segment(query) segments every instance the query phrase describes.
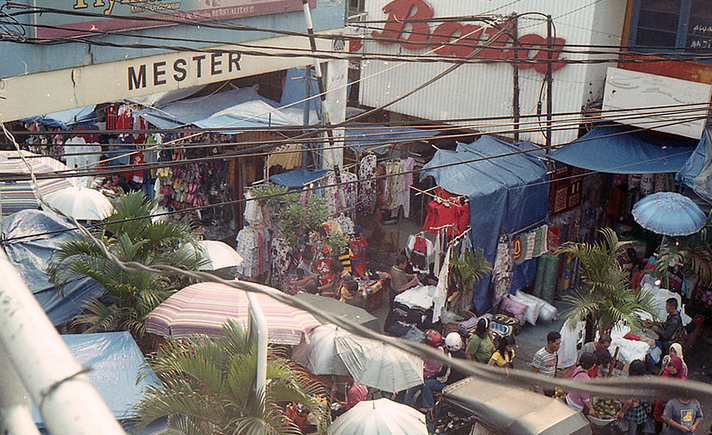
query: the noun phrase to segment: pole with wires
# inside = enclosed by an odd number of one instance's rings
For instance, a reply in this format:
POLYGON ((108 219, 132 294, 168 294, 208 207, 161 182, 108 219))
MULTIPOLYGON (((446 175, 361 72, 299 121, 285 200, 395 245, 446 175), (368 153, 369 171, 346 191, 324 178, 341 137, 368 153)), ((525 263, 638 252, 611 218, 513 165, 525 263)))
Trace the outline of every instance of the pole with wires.
MULTIPOLYGON (((325 128, 329 145, 333 147, 333 131, 329 128, 331 125, 328 106, 326 99, 326 93, 323 75, 317 52, 316 39, 314 32, 309 0, 302 0, 304 15, 306 23, 310 46, 312 52, 314 73, 317 82, 318 90, 320 95, 321 111, 321 123, 328 128, 325 128)), ((322 166, 331 166, 332 162, 322 161, 322 166)), ((342 163, 338 162, 339 166, 342 163)))
POLYGON ((547 127, 546 134, 546 154, 549 155, 551 151, 552 139, 552 122, 553 88, 552 90, 553 82, 553 67, 552 62, 553 58, 552 54, 553 46, 552 36, 553 30, 553 23, 551 15, 547 15, 547 56, 546 83, 547 87, 546 104, 546 123, 547 127))

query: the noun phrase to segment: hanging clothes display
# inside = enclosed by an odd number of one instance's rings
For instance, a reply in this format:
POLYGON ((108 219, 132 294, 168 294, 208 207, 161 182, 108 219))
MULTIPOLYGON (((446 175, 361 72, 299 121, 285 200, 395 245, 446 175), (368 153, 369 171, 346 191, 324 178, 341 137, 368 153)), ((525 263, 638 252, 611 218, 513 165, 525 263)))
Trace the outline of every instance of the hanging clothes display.
POLYGON ((342 214, 333 220, 338 223, 342 233, 346 235, 354 234, 354 223, 352 219, 342 214))
POLYGON ((413 183, 413 176, 412 172, 415 166, 415 161, 413 157, 408 157, 399 161, 399 173, 402 174, 397 177, 397 186, 398 190, 396 194, 396 208, 401 207, 403 208, 403 216, 408 219, 410 212, 410 187, 413 183))
POLYGON ((359 204, 359 210, 361 213, 369 215, 373 213, 377 204, 377 182, 371 178, 376 177, 377 163, 377 158, 375 154, 367 153, 361 159, 359 163, 358 175, 359 181, 359 189, 358 187, 360 201, 359 204))
POLYGON ((356 174, 348 172, 340 171, 340 180, 337 184, 337 178, 335 173, 331 172, 325 179, 319 183, 323 186, 330 186, 323 189, 327 204, 328 214, 333 216, 342 213, 352 216, 355 212, 358 201, 358 178, 356 174))
POLYGON ((449 269, 452 246, 449 246, 446 252, 442 267, 438 276, 438 282, 433 300, 433 316, 432 318, 433 324, 439 320, 447 299, 447 295, 449 278, 449 269))
POLYGON ((287 281, 293 261, 293 252, 291 246, 283 238, 274 237, 271 242, 271 264, 270 285, 273 287, 286 292, 287 286, 287 281))
POLYGON ((361 234, 360 229, 351 238, 349 242, 349 247, 352 253, 351 261, 352 273, 358 277, 363 277, 366 264, 366 249, 368 245, 365 237, 361 234))
POLYGON ((493 294, 493 304, 499 303, 505 295, 509 293, 512 277, 511 271, 514 265, 514 253, 508 240, 504 240, 497 244, 497 250, 493 270, 493 276, 492 280, 494 289, 493 294))
POLYGON ((242 256, 243 260, 237 268, 238 273, 249 278, 257 278, 269 271, 270 263, 271 233, 267 228, 255 226, 248 226, 241 229, 237 236, 237 246, 236 251, 242 256))
POLYGON ((390 161, 385 163, 385 173, 386 177, 384 180, 383 200, 382 209, 391 210, 398 208, 398 177, 397 175, 400 171, 400 162, 390 161))
POLYGON ((429 202, 427 206, 427 214, 423 229, 436 235, 439 230, 445 228, 448 236, 453 236, 458 235, 465 231, 469 226, 469 218, 470 214, 469 207, 469 202, 461 198, 454 200, 441 200, 437 199, 429 202))
POLYGON ((430 266, 434 260, 434 248, 433 243, 422 235, 418 234, 409 236, 406 248, 406 253, 414 270, 425 273, 430 273, 430 266))
MULTIPOLYGON (((65 142, 64 146, 68 153, 63 158, 68 168, 73 169, 91 170, 100 159, 102 150, 100 145, 96 143, 87 144, 84 138, 80 137, 72 137, 65 142)), ((79 187, 89 187, 94 177, 79 177, 77 182, 79 187)))

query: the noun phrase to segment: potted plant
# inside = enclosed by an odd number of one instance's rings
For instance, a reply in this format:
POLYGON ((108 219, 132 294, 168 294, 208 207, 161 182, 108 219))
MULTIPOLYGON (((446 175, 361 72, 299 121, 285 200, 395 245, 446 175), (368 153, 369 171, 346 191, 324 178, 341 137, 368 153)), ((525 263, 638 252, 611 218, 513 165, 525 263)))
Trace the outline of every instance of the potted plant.
POLYGON ((450 302, 450 306, 456 313, 461 314, 469 310, 473 297, 475 284, 486 274, 492 271, 492 266, 490 262, 486 260, 483 249, 466 249, 463 253, 453 252, 450 263, 450 281, 458 289, 450 302))

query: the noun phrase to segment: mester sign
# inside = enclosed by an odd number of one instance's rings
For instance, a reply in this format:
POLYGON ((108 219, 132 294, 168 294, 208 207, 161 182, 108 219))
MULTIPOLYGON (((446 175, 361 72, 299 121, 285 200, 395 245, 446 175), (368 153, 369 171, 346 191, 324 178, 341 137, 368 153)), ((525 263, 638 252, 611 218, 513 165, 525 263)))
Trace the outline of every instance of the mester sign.
MULTIPOLYGON (((83 35, 88 33, 157 27, 180 23, 180 21, 207 21, 222 20, 261 15, 282 13, 302 10, 302 0, 34 0, 35 6, 42 8, 55 9, 62 12, 45 12, 36 16, 36 33, 38 38, 51 38, 83 35), (88 16, 72 14, 73 12, 88 13, 88 16)), ((309 0, 310 8, 316 7, 316 0, 309 0)))

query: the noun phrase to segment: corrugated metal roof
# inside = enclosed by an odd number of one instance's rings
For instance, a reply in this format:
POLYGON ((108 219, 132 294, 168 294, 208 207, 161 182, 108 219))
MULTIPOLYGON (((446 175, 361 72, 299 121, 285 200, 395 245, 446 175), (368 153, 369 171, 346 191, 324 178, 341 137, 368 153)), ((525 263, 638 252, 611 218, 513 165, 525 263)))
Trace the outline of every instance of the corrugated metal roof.
MULTIPOLYGON (((513 69, 509 64, 495 63, 465 64, 443 78, 388 108, 395 112, 432 120, 505 116, 512 116, 513 100, 513 69)), ((454 0, 430 0, 436 17, 471 15, 490 13, 508 15, 516 11, 520 13, 533 11, 551 15, 556 29, 556 36, 564 38, 567 44, 596 44, 619 45, 625 12, 625 3, 618 0, 570 0, 566 1, 536 0, 492 0, 485 2, 454 0)), ((452 63, 408 63, 365 60, 362 64, 361 104, 377 107, 410 91, 449 67, 452 63)), ((599 65, 568 64, 553 73, 553 113, 578 112, 589 102, 602 94, 606 66, 616 63, 599 65)), ((542 111, 546 111, 546 91, 541 92, 545 75, 531 68, 519 70, 520 102, 520 115, 535 115, 541 94, 542 111)), ((534 33, 546 38, 546 23, 542 15, 519 17, 518 26, 519 35, 534 33)), ((364 41, 364 53, 391 54, 426 54, 427 48, 416 52, 406 50, 398 44, 387 46, 371 41, 364 41)), ((484 132, 497 132, 510 127, 511 119, 497 121, 461 122, 484 132)), ((367 20, 383 20, 388 17, 381 9, 389 2, 384 0, 366 0, 367 20)), ((574 129, 554 132, 553 144, 568 142, 576 138, 578 131, 574 129)), ((519 136, 540 143, 544 143, 544 136, 539 131, 519 136)), ((540 125, 536 117, 521 120, 531 123, 520 128, 540 129, 540 125)), ((583 59, 591 56, 568 52, 564 57, 570 59, 583 59)), ((541 116, 541 128, 545 127, 545 116, 541 116)))

